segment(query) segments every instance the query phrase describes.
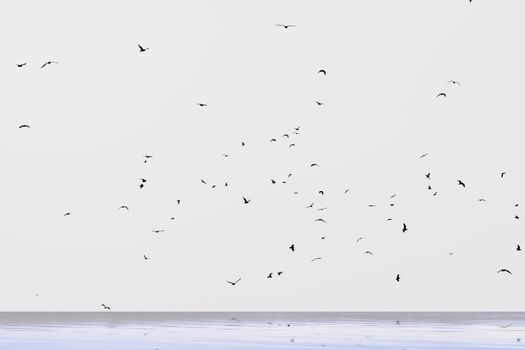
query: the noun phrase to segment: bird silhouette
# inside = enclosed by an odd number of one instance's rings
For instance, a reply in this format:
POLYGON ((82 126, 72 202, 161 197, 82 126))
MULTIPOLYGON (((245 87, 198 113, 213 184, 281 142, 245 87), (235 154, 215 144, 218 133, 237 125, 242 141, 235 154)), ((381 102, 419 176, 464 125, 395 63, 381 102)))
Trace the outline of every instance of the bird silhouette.
POLYGON ((153 233, 158 233, 165 232, 165 230, 163 229, 159 229, 161 230, 152 230, 153 233))
POLYGON ((283 274, 284 271, 280 271, 276 273, 278 274, 279 277, 282 273, 283 274))
POLYGON ((105 305, 106 304, 101 304, 102 307, 106 310, 111 310, 110 307, 105 305))
POLYGON ((139 44, 138 43, 139 50, 140 52, 144 52, 148 50, 149 50, 149 48, 145 48, 143 47, 139 44))
POLYGON ((314 204, 315 203, 312 203, 306 207, 304 208, 312 208, 314 204))
POLYGON ((463 187, 464 189, 466 187, 465 183, 460 180, 456 180, 458 181, 458 185, 463 187))
POLYGON ((326 104, 325 103, 317 101, 314 102, 319 106, 326 104))
POLYGON ((399 280, 401 279, 399 274, 397 274, 396 279, 397 282, 401 281, 399 280))
POLYGON ((309 166, 311 167, 318 166, 316 167, 320 166, 316 163, 313 163, 309 166))
POLYGON ((180 205, 181 201, 180 199, 177 199, 177 205, 180 205))
POLYGON ((203 107, 207 107, 208 105, 204 103, 197 103, 198 106, 203 107))
POLYGON ((367 254, 372 255, 374 254, 370 251, 365 251, 364 254, 367 254))
POLYGON ((143 183, 147 182, 147 180, 143 178, 139 178, 139 180, 143 183))
POLYGON ((290 28, 291 27, 296 27, 296 25, 292 24, 276 24, 276 26, 280 26, 286 29, 290 28))
POLYGON ((439 96, 447 97, 446 93, 442 92, 440 93, 435 97, 441 97, 439 96))
POLYGON ((323 258, 319 257, 315 257, 317 258, 314 258, 310 261, 312 262, 317 260, 321 260, 323 258))
POLYGON ((404 222, 403 225, 402 231, 403 233, 407 231, 407 226, 404 222))
POLYGON ((16 66, 20 68, 26 65, 28 63, 23 63, 21 64, 15 63, 16 66))
POLYGON ((241 143, 242 148, 243 147, 245 146, 245 142, 243 140, 241 143))
POLYGON ((202 179, 200 179, 201 183, 203 184, 207 184, 206 181, 205 181, 202 179))
POLYGON ((272 278, 273 273, 272 272, 268 274, 267 279, 272 278))
POLYGON ((276 184, 277 183, 274 179, 270 179, 270 180, 272 184, 276 184))
POLYGON ((324 219, 320 218, 313 220, 316 221, 326 223, 326 221, 324 219))
POLYGON ((238 278, 235 282, 227 281, 225 281, 233 286, 235 286, 241 279, 242 278, 238 278))
POLYGON ((70 216, 71 214, 71 212, 67 212, 62 216, 70 216))
POLYGON ((318 192, 320 195, 324 195, 324 191, 323 190, 319 190, 318 192))
POLYGON ((297 146, 293 143, 289 145, 289 148, 297 146))
POLYGON ((422 155, 418 158, 423 158, 427 156, 429 153, 426 153, 422 155))
POLYGON ((517 215, 515 215, 514 219, 519 219, 519 216, 517 215))
POLYGON ((481 202, 486 202, 486 199, 482 198, 481 198, 477 200, 481 202))
POLYGON ((288 248, 294 252, 295 250, 295 245, 293 244, 288 248))
POLYGON ((504 272, 509 273, 507 274, 512 274, 511 271, 510 271, 507 269, 499 269, 501 270, 497 271, 497 273, 504 272))
POLYGON ((364 239, 364 237, 359 237, 356 241, 357 244, 360 240, 364 239))
POLYGON ((503 178, 506 173, 507 172, 502 172, 500 175, 501 178, 503 178))
POLYGON ((272 142, 276 142, 276 140, 277 139, 273 138, 269 141, 272 142))
POLYGON ((124 209, 129 210, 129 207, 124 205, 123 205, 118 208, 120 209, 124 209))
POLYGON ((283 134, 282 137, 290 138, 289 137, 289 135, 287 134, 283 134))
POLYGON ((144 256, 143 254, 144 260, 149 260, 151 259, 144 254, 144 256))
POLYGON ((322 69, 318 71, 318 74, 322 74, 321 73, 325 75, 326 77, 327 72, 326 74, 326 70, 322 69))
POLYGON ((517 244, 516 251, 521 251, 522 250, 519 244, 517 244))
POLYGON ((53 63, 57 64, 60 62, 54 61, 48 61, 44 63, 41 67, 41 69, 47 66, 48 65, 52 64, 53 63))
POLYGON ((457 81, 453 80, 449 80, 447 83, 460 86, 462 85, 457 81))
POLYGON ((244 204, 246 204, 250 203, 251 199, 247 199, 244 197, 242 197, 244 202, 244 204))
POLYGON ((427 190, 432 190, 432 189, 431 185, 428 185, 427 190))
POLYGON ((434 192, 433 195, 434 196, 436 196, 438 192, 434 192))
POLYGON ((139 189, 140 189, 144 188, 144 184, 142 183, 140 184, 139 185, 139 189))
POLYGON ((425 177, 430 180, 431 179, 430 176, 431 175, 430 172, 426 174, 425 173, 425 177))
POLYGON ((30 126, 26 124, 22 124, 24 125, 20 125, 18 128, 20 129, 25 128, 30 128, 30 126))

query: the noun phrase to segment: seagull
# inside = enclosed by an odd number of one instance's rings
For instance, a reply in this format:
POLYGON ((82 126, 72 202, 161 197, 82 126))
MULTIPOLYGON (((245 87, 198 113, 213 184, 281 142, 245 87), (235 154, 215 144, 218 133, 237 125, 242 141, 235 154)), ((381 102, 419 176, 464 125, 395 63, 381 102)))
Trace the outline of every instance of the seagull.
POLYGON ((396 194, 394 194, 390 196, 390 198, 394 198, 398 195, 396 194))
POLYGON ((518 244, 516 248, 516 251, 521 251, 522 250, 519 244, 518 244))
POLYGON ((318 260, 319 260, 323 259, 321 257, 317 257, 313 259, 312 258, 311 262, 318 260))
POLYGON ((296 145, 292 143, 292 144, 289 145, 289 148, 293 147, 297 146, 296 145))
MULTIPOLYGON (((452 83, 450 84, 461 86, 461 85, 458 81, 452 80, 450 80, 446 83, 452 83)), ((472 1, 470 0, 469 0, 470 2, 472 1)))
POLYGON ((57 64, 60 62, 54 61, 48 61, 44 63, 41 67, 41 69, 45 67, 47 65, 49 65, 53 63, 57 64))
POLYGON ((268 274, 267 279, 272 278, 273 273, 272 272, 268 274))
POLYGON ((19 129, 24 128, 30 128, 30 126, 26 124, 22 124, 24 125, 21 125, 18 127, 19 129))
POLYGON ((153 233, 160 233, 166 231, 163 229, 159 230, 152 230, 153 233))
POLYGON ((431 179, 430 176, 431 175, 430 172, 426 174, 425 173, 425 177, 430 180, 431 179))
POLYGON ((318 192, 320 195, 324 195, 324 191, 323 190, 319 190, 318 192))
POLYGON ((377 205, 373 204, 370 204, 366 206, 370 207, 377 207, 377 205))
POLYGON ((487 201, 483 198, 479 198, 481 199, 479 199, 477 200, 481 202, 485 202, 487 201))
POLYGON ((439 96, 447 97, 446 93, 442 92, 440 93, 435 97, 441 97, 439 96))
POLYGON ((244 202, 244 204, 248 204, 251 200, 252 199, 247 199, 244 197, 242 197, 244 202))
POLYGON ((356 241, 357 244, 360 240, 364 239, 364 237, 359 237, 356 241))
POLYGON ((242 148, 243 147, 245 146, 245 142, 243 140, 241 143, 242 148))
POLYGON ((516 219, 519 219, 519 216, 517 215, 516 214, 514 218, 516 219))
POLYGON ((315 210, 319 211, 322 211, 328 209, 328 207, 323 207, 322 208, 318 208, 315 210))
POLYGON ((26 65, 28 63, 23 63, 21 64, 15 63, 16 66, 20 68, 26 65))
POLYGON ((273 138, 269 141, 272 142, 276 142, 276 140, 277 139, 273 138))
POLYGON ((180 205, 181 200, 179 199, 177 199, 177 204, 180 205))
POLYGON ((204 103, 197 103, 198 106, 203 107, 207 107, 208 105, 204 103))
POLYGON ((502 172, 500 175, 501 178, 503 178, 506 173, 507 172, 502 172))
POLYGON ((318 74, 322 74, 321 73, 325 75, 326 77, 327 72, 326 74, 326 70, 322 69, 318 71, 318 74))
POLYGON ((407 231, 407 227, 405 223, 403 223, 402 233, 403 231, 403 233, 407 231))
POLYGON ((431 185, 428 185, 427 190, 431 190, 432 189, 431 185))
POLYGON ((401 275, 397 274, 396 279, 397 282, 401 281, 400 280, 400 276, 401 275))
POLYGON ((150 49, 148 48, 143 48, 139 43, 138 45, 140 52, 144 52, 150 49))
POLYGON ((199 180, 202 182, 200 183, 207 184, 203 179, 199 180))
POLYGON ((422 155, 418 158, 423 158, 427 156, 429 153, 426 153, 422 155))
POLYGON ((279 277, 282 273, 283 274, 284 271, 280 271, 276 273, 278 274, 279 277))
POLYGON ((276 24, 276 26, 280 26, 286 28, 284 29, 288 29, 290 27, 296 27, 296 25, 292 24, 276 24))
POLYGON ((105 305, 106 304, 101 304, 101 307, 102 305, 104 309, 107 310, 111 310, 110 307, 105 305))
POLYGON ((326 222, 324 219, 320 218, 313 220, 316 221, 327 223, 326 222))
POLYGON ((295 247, 293 243, 289 248, 290 249, 294 252, 295 251, 295 247))
POLYGON ((71 212, 68 212, 63 215, 64 216, 70 216, 71 214, 71 212))
POLYGON ((242 279, 240 278, 235 281, 236 282, 226 281, 226 282, 232 285, 233 286, 234 286, 242 279))
POLYGON ((150 155, 144 155, 144 158, 149 159, 154 157, 150 155))
POLYGON ((364 254, 366 254, 373 255, 371 251, 365 251, 364 254))
POLYGON ((454 255, 454 252, 449 252, 447 253, 451 256, 454 255))
POLYGON ((143 178, 139 178, 139 180, 143 183, 147 182, 147 180, 143 178))
POLYGON ((272 184, 276 184, 277 183, 274 179, 270 179, 270 180, 272 184))
POLYGON ((458 185, 459 185, 465 188, 466 187, 465 183, 464 183, 460 180, 456 180, 458 181, 458 185))
POLYGON ((320 101, 315 101, 315 103, 319 106, 323 105, 326 103, 318 102, 320 101))
POLYGON ((143 257, 144 255, 144 260, 149 260, 151 259, 144 254, 143 257))
POLYGON ((438 192, 434 192, 433 196, 436 196, 438 192))
POLYGON ((304 208, 312 208, 314 204, 315 203, 313 203, 308 206, 304 208))
POLYGON ((129 207, 124 205, 123 205, 118 208, 120 209, 124 209, 129 210, 129 207))
POLYGON ((505 272, 509 274, 513 274, 507 269, 501 269, 496 273, 505 272))
POLYGON ((287 134, 283 134, 282 137, 286 137, 289 138, 289 135, 287 134))
POLYGON ((349 191, 350 193, 350 189, 348 187, 345 191, 345 193, 346 195, 349 191))
POLYGON ((139 189, 141 189, 145 186, 144 185, 142 182, 139 186, 139 189))
POLYGON ((318 168, 319 165, 315 163, 313 163, 309 166, 312 167, 317 166, 318 168))

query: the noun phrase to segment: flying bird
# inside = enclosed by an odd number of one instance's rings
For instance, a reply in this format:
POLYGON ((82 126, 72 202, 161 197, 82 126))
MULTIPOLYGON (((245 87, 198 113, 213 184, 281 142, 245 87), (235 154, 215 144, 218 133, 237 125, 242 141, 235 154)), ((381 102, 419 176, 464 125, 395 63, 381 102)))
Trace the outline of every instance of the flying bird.
POLYGON ((244 204, 248 204, 251 200, 252 199, 247 199, 244 197, 242 197, 244 202, 244 204))
POLYGON ((321 260, 323 258, 319 257, 315 257, 317 258, 314 258, 310 261, 312 262, 317 260, 321 260))
POLYGON ((24 125, 20 125, 18 128, 20 129, 25 128, 30 128, 30 126, 26 124, 22 124, 24 125))
POLYGON ((402 233, 403 231, 403 233, 407 231, 407 227, 405 223, 403 223, 402 233))
POLYGON ((122 206, 120 206, 119 209, 124 209, 129 210, 129 207, 124 205, 122 206))
POLYGON ((356 241, 357 244, 360 240, 364 239, 364 237, 359 237, 356 241))
POLYGON ((149 260, 151 259, 144 254, 143 257, 144 255, 144 260, 149 260))
POLYGON ((326 223, 326 221, 324 219, 320 218, 316 219, 313 221, 317 221, 321 222, 326 223))
POLYGON ((296 27, 296 25, 292 24, 276 24, 276 26, 280 26, 286 29, 288 29, 290 27, 296 27))
POLYGON ((57 64, 60 62, 54 61, 48 61, 44 63, 41 67, 41 69, 45 67, 47 65, 49 65, 53 63, 57 64))
POLYGON ((349 189, 347 189, 343 192, 346 194, 351 190, 349 189))
POLYGON ((519 244, 517 244, 516 251, 521 251, 522 250, 519 244))
POLYGON ((427 156, 429 153, 426 153, 422 155, 418 158, 423 158, 427 156))
POLYGON ((309 166, 312 167, 317 166, 318 168, 319 165, 315 163, 313 163, 309 166))
POLYGON ((446 93, 442 92, 440 93, 435 97, 441 97, 439 96, 447 97, 446 93))
POLYGON ((401 275, 397 274, 396 279, 397 282, 401 281, 400 280, 400 276, 401 275))
POLYGON ((519 219, 519 216, 517 215, 516 214, 514 218, 516 219, 519 219))
POLYGON ((365 251, 364 254, 367 254, 372 255, 374 254, 370 251, 365 251))
POLYGON ((505 272, 509 274, 513 274, 507 269, 501 269, 496 273, 505 272))
POLYGON ((28 63, 23 63, 21 64, 15 63, 16 66, 20 68, 26 65, 28 63))
POLYGON ((457 81, 453 80, 449 80, 447 83, 460 86, 462 85, 457 81))
POLYGON ((102 307, 106 310, 111 310, 110 307, 105 305, 106 304, 101 304, 102 307))
POLYGON ((272 272, 268 274, 267 279, 272 278, 273 273, 272 272))
POLYGON ((464 183, 460 180, 456 180, 458 181, 458 185, 464 187, 465 188, 466 187, 465 183, 464 183))
POLYGON ((203 107, 207 107, 208 105, 204 103, 197 103, 198 106, 203 107))
POLYGON ((295 247, 293 243, 289 248, 290 249, 294 252, 295 251, 295 247))
POLYGON ((148 50, 149 50, 149 48, 145 48, 143 47, 139 44, 138 43, 139 50, 140 52, 144 52, 148 50))
POLYGON ((286 137, 289 138, 289 135, 287 134, 283 134, 282 137, 286 137))
POLYGON ((71 212, 68 212, 63 215, 64 216, 70 216, 71 214, 71 212))
POLYGON ((160 233, 166 231, 163 229, 159 230, 152 230, 153 233, 160 233))
POLYGON ((506 173, 507 172, 502 172, 500 175, 501 178, 503 178, 506 173))
POLYGON ((206 181, 205 182, 202 178, 200 181, 202 182, 200 183, 207 184, 206 181))
POLYGON ((308 206, 304 208, 312 208, 314 204, 315 203, 313 203, 308 206))
POLYGON ((326 104, 325 103, 317 101, 314 102, 319 106, 326 104))
POLYGON ((431 179, 430 176, 431 175, 430 172, 426 174, 425 173, 425 177, 430 180, 431 179))
POLYGON ((481 202, 485 202, 487 201, 483 198, 479 198, 481 199, 479 199, 477 200, 481 202))
POLYGON ((293 143, 289 145, 289 148, 297 146, 293 143))
POLYGON ((323 190, 319 190, 318 192, 320 195, 324 195, 324 191, 323 190))
POLYGON ((322 69, 318 71, 318 74, 322 74, 321 73, 325 75, 326 77, 327 72, 326 74, 326 70, 322 69))
POLYGON ((284 271, 280 271, 276 273, 278 274, 279 277, 282 273, 283 274, 284 271))
POLYGON ((235 281, 236 282, 226 281, 226 282, 232 285, 233 286, 234 286, 242 279, 240 278, 235 281))

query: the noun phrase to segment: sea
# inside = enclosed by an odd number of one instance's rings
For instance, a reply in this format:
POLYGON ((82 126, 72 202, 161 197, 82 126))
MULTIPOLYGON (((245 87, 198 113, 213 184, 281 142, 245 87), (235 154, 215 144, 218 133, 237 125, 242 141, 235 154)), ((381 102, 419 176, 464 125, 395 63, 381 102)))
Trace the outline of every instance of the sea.
POLYGON ((443 349, 525 349, 525 313, 402 313, 302 312, 120 312, 0 312, 0 349, 19 350, 47 349, 52 350, 146 349, 151 350, 183 349, 187 350, 208 349, 224 350, 241 349, 372 349, 376 350, 443 349))

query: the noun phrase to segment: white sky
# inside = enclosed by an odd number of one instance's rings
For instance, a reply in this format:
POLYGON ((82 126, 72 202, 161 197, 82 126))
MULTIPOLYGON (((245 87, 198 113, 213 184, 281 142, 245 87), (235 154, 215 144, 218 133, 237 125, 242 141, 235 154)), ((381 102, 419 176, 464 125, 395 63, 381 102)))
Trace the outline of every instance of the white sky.
POLYGON ((521 207, 513 207, 525 196, 523 154, 525 52, 523 44, 525 2, 517 0, 363 1, 7 1, 0 2, 0 97, 0 281, 0 310, 99 310, 102 302, 117 310, 517 310, 524 310, 525 253, 515 251, 518 243, 525 247, 521 207), (284 271, 283 276, 266 279, 268 272, 284 271), (139 176, 147 179, 146 188, 138 190, 139 176), (297 24, 296 28, 275 27, 277 23, 297 24), (243 278, 234 288, 224 281, 243 278), (61 63, 39 69, 49 59, 61 63), (328 210, 304 209, 311 203, 328 210), (151 49, 139 54, 137 43, 151 49), (451 79, 460 81, 461 87, 445 83, 451 79), (514 275, 495 273, 507 267, 514 275), (466 182, 466 190, 457 185, 457 178, 466 182), (155 157, 144 165, 144 153, 155 157), (435 98, 438 92, 447 92, 447 98, 435 98), (17 129, 20 124, 31 124, 31 129, 17 129), (249 205, 242 204, 242 196, 252 199, 249 205), (288 183, 271 185, 270 178, 288 183), (157 236, 151 229, 166 229, 157 236), (403 221, 409 231, 400 233, 403 221), (316 73, 326 68, 326 78, 316 73), (291 134, 298 125, 301 135, 291 134), (29 63, 18 69, 13 63, 29 63), (131 211, 117 210, 126 204, 131 211), (295 254, 287 248, 294 242, 295 254), (431 171, 431 182, 423 175, 431 171), (328 223, 313 222, 323 217, 328 223))

